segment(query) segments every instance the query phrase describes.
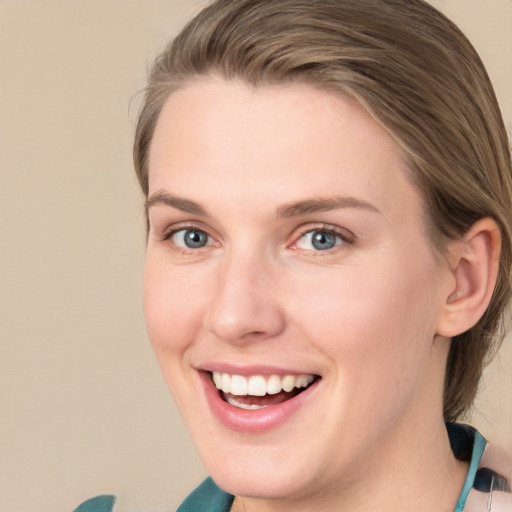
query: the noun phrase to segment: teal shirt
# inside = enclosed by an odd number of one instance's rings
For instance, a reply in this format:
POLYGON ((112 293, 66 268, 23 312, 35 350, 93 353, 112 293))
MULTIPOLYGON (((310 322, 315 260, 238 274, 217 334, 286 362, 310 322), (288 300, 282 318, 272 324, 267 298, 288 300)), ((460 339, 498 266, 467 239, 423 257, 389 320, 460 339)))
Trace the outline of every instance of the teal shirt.
MULTIPOLYGON (((451 424, 447 426, 452 449, 456 457, 463 460, 469 460, 470 464, 464 484, 454 512, 462 512, 469 493, 474 485, 478 467, 486 445, 486 441, 479 432, 467 426, 451 424)), ((176 512, 229 512, 235 497, 220 489, 211 478, 207 478, 188 496, 176 512)), ((83 503, 73 512, 113 512, 115 497, 110 495, 105 495, 94 498, 83 503)))
POLYGON ((74 512, 112 512, 115 501, 115 497, 111 495, 102 495, 88 500, 75 509, 74 512))
MULTIPOLYGON (((479 464, 483 454, 486 445, 486 441, 478 431, 474 430, 474 438, 471 456, 470 463, 463 487, 457 503, 454 512, 462 512, 470 491, 474 484, 479 464)), ((452 450, 458 458, 463 458, 460 453, 467 449, 464 443, 460 443, 458 435, 460 431, 454 427, 460 427, 457 425, 449 425, 448 428, 452 450)))

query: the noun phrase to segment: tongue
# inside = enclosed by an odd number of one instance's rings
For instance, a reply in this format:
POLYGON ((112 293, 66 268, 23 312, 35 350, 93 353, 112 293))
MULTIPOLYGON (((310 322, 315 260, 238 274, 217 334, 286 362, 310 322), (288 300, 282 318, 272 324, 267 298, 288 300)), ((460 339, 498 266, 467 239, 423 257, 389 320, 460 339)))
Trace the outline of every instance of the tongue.
POLYGON ((299 393, 299 389, 295 389, 290 392, 282 391, 276 394, 271 395, 267 394, 263 396, 259 396, 245 395, 243 396, 226 393, 221 392, 221 395, 226 402, 228 397, 229 397, 235 400, 239 403, 246 405, 271 406, 279 404, 284 402, 294 397, 299 393))

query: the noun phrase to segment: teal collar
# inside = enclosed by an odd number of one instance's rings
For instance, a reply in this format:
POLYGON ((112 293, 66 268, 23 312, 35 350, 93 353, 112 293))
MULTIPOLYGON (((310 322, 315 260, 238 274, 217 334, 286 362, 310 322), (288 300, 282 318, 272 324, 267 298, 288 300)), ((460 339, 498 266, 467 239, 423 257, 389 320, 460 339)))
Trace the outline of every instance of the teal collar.
POLYGON ((234 499, 234 497, 220 489, 210 477, 209 477, 201 483, 186 499, 177 510, 177 512, 229 512, 234 499))
POLYGON ((448 424, 447 427, 453 452, 458 459, 468 461, 470 464, 462 490, 455 508, 453 512, 463 512, 464 507, 470 491, 473 487, 477 471, 485 448, 487 443, 481 434, 474 428, 466 425, 452 424, 448 424))

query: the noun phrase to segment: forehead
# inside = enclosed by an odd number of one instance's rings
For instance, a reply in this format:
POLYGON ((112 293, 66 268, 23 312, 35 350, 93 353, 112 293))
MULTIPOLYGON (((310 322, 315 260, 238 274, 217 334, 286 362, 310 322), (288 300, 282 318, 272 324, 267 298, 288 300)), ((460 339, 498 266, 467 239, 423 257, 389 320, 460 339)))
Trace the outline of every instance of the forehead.
POLYGON ((191 84, 171 94, 159 116, 150 151, 149 168, 150 194, 162 189, 200 197, 199 184, 206 191, 226 194, 226 200, 240 200, 238 184, 243 190, 246 203, 259 196, 265 204, 273 198, 277 201, 299 200, 304 196, 336 194, 359 195, 364 200, 372 200, 383 206, 396 207, 395 195, 418 200, 417 194, 408 179, 401 150, 393 139, 356 101, 338 93, 328 92, 303 84, 252 87, 242 82, 210 79, 191 84))

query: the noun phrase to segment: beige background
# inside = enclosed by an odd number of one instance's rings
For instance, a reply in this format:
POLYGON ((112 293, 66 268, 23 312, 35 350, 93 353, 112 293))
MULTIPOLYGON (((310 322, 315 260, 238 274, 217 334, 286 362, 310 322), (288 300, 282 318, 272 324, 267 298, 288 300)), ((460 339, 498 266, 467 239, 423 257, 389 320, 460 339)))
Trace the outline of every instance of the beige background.
MULTIPOLYGON (((1 210, 0 439, 0 512, 70 512, 80 500, 106 491, 120 495, 120 511, 171 511, 204 474, 168 395, 147 341, 141 309, 141 275, 144 247, 140 198, 131 167, 131 142, 137 102, 128 108, 134 93, 143 87, 147 60, 199 5, 200 0, 0 0, 0 206, 1 210)), ((438 0, 434 3, 460 24, 480 52, 495 84, 509 130, 512 126, 512 0, 438 0)), ((474 421, 487 435, 512 449, 512 340, 508 341, 500 358, 487 374, 474 421)))

